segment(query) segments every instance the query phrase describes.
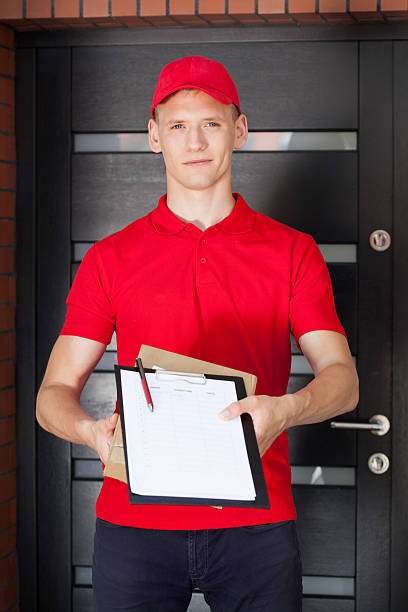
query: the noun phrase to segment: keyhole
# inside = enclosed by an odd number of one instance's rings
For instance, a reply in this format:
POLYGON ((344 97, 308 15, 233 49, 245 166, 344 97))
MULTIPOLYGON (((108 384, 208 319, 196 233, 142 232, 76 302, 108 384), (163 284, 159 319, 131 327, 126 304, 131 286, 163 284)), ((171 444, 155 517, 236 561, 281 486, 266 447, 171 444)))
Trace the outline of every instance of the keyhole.
POLYGON ((391 244, 391 237, 389 233, 385 230, 380 229, 374 231, 370 234, 369 241, 370 245, 374 250, 379 251, 384 251, 388 249, 391 244))
POLYGON ((385 244, 386 240, 384 235, 380 233, 376 233, 374 236, 374 239, 376 246, 381 247, 385 244))
POLYGON ((377 457, 376 456, 375 460, 374 460, 376 465, 375 466, 377 470, 381 470, 381 469, 383 465, 383 460, 381 458, 377 457))
POLYGON ((388 457, 383 453, 375 453, 369 457, 368 462, 368 466, 371 472, 377 474, 381 474, 385 473, 388 469, 390 464, 388 457))

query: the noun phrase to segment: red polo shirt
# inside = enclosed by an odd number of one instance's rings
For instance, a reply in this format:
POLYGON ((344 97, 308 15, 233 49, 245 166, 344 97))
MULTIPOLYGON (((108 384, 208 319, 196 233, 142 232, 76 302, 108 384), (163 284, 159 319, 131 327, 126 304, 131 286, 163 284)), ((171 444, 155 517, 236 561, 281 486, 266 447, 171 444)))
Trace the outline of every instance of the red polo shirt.
MULTIPOLYGON (((225 219, 203 231, 193 224, 182 221, 167 207, 165 194, 160 199, 156 209, 119 231, 99 241, 88 250, 77 273, 67 299, 68 310, 61 334, 80 336, 108 344, 116 328, 118 364, 133 366, 142 343, 255 374, 258 378, 256 393, 280 396, 286 393, 291 364, 290 329, 296 340, 307 331, 323 329, 345 333, 336 313, 330 279, 326 264, 312 237, 252 210, 238 193, 233 193, 237 203, 225 219)), ((294 519, 296 515, 291 492, 291 473, 288 461, 288 439, 285 431, 276 440, 262 458, 270 503, 270 510, 226 507, 221 510, 206 506, 130 505, 126 484, 106 476, 96 506, 96 515, 102 519, 124 525, 163 529, 196 529, 230 527, 294 519)))

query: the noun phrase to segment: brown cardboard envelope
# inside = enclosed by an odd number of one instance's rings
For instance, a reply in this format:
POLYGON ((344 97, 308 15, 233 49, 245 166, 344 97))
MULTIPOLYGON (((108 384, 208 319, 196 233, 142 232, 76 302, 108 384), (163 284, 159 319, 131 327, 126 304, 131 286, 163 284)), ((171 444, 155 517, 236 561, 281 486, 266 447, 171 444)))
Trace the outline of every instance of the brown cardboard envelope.
MULTIPOLYGON (((186 356, 146 345, 142 345, 138 355, 142 360, 145 368, 153 368, 153 366, 157 366, 167 370, 182 372, 203 373, 235 376, 239 376, 243 378, 247 395, 254 395, 258 377, 252 374, 186 356)), ((111 443, 109 456, 104 469, 104 475, 121 481, 127 483, 127 479, 121 425, 119 416, 118 420, 111 443)))

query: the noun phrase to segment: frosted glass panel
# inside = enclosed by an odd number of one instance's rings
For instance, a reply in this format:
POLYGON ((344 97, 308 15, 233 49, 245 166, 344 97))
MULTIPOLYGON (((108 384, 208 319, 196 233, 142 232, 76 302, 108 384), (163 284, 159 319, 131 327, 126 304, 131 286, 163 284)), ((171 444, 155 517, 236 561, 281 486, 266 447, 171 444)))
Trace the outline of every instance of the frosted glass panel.
POLYGON ((75 242, 73 245, 73 261, 76 262, 81 262, 84 257, 86 253, 93 244, 94 243, 88 242, 75 242))
POLYGON ((210 612, 210 608, 207 604, 205 600, 203 595, 200 593, 193 593, 192 596, 187 612, 210 612))
POLYGON ((357 263, 357 244, 317 244, 322 254, 325 261, 329 263, 357 263))
MULTIPOLYGON (((291 370, 291 374, 297 374, 299 375, 304 374, 313 374, 313 370, 305 356, 301 355, 294 354, 292 355, 291 370)), ((355 356, 352 356, 353 361, 356 366, 356 360, 355 356)))
MULTIPOLYGON (((331 263, 355 263, 357 260, 357 244, 317 244, 326 262, 331 263)), ((75 242, 73 245, 73 252, 74 262, 80 262, 89 248, 94 244, 90 242, 75 242)))
POLYGON ((303 595, 320 595, 343 596, 348 596, 353 597, 355 590, 355 579, 346 577, 331 577, 309 576, 303 576, 303 595))
MULTIPOLYGON (((233 152, 238 154, 242 151, 297 151, 332 150, 357 151, 357 132, 250 132, 245 146, 239 150, 233 152)), ((74 152, 151 152, 148 140, 148 132, 141 133, 108 133, 74 134, 74 152)))
POLYGON ((92 568, 84 566, 75 566, 74 571, 74 584, 80 586, 85 586, 92 585, 92 568))
POLYGON ((357 150, 357 132, 250 132, 246 144, 240 151, 272 151, 303 150, 307 151, 318 150, 357 150))
POLYGON ((148 152, 152 153, 148 141, 148 133, 101 133, 97 134, 74 134, 74 152, 148 152))
MULTIPOLYGON (((303 595, 320 595, 333 596, 354 597, 355 591, 355 579, 347 577, 333 577, 311 576, 303 576, 303 595)), ((75 566, 74 571, 74 577, 75 585, 82 586, 92 586, 92 568, 84 566, 75 566)), ((202 594, 195 592, 192 596, 191 607, 188 612, 195 612, 201 610, 210 610, 205 601, 202 594)))
POLYGON ((96 371, 114 371, 114 364, 117 364, 117 351, 105 351, 95 368, 96 371))
POLYGON ((291 374, 309 374, 313 375, 313 371, 309 363, 306 358, 302 355, 292 355, 291 370, 291 374))
MULTIPOLYGON (((349 467, 300 466, 291 465, 292 479, 292 485, 342 486, 355 486, 355 468, 349 467)), ((103 480, 102 464, 99 460, 91 459, 75 459, 73 463, 73 474, 75 479, 103 480)))
POLYGON ((349 467, 333 467, 311 466, 291 466, 292 478, 292 485, 308 484, 324 486, 325 485, 351 486, 355 486, 355 468, 349 467))

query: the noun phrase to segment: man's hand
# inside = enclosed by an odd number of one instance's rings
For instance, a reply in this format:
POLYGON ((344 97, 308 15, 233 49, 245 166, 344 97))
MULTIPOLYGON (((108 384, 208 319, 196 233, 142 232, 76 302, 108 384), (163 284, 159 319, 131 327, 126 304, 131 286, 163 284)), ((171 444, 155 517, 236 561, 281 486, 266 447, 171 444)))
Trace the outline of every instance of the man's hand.
POLYGON ((105 344, 85 338, 66 335, 60 335, 54 345, 43 380, 37 395, 36 415, 39 423, 45 430, 61 438, 76 444, 86 444, 96 452, 105 465, 108 458, 111 440, 118 420, 118 412, 106 418, 95 420, 84 411, 80 404, 80 396, 87 380, 106 349, 105 344))
POLYGON ((286 429, 294 426, 321 422, 354 409, 358 402, 358 378, 346 337, 337 332, 328 330, 315 330, 301 335, 299 342, 302 350, 313 370, 315 377, 310 383, 295 393, 282 395, 278 397, 263 395, 250 396, 231 404, 220 415, 221 419, 227 410, 227 419, 233 418, 245 412, 249 413, 252 418, 261 456, 265 453, 276 438, 286 429))
POLYGON ((284 417, 285 413, 284 404, 287 401, 286 396, 276 397, 265 395, 253 395, 230 404, 219 416, 225 420, 229 420, 243 413, 249 413, 252 418, 260 454, 262 457, 274 441, 287 427, 286 421, 284 417))
POLYGON ((85 426, 89 428, 89 440, 88 444, 99 456, 103 464, 106 465, 109 456, 110 446, 118 418, 118 413, 115 413, 105 418, 99 419, 95 421, 84 421, 85 426))

